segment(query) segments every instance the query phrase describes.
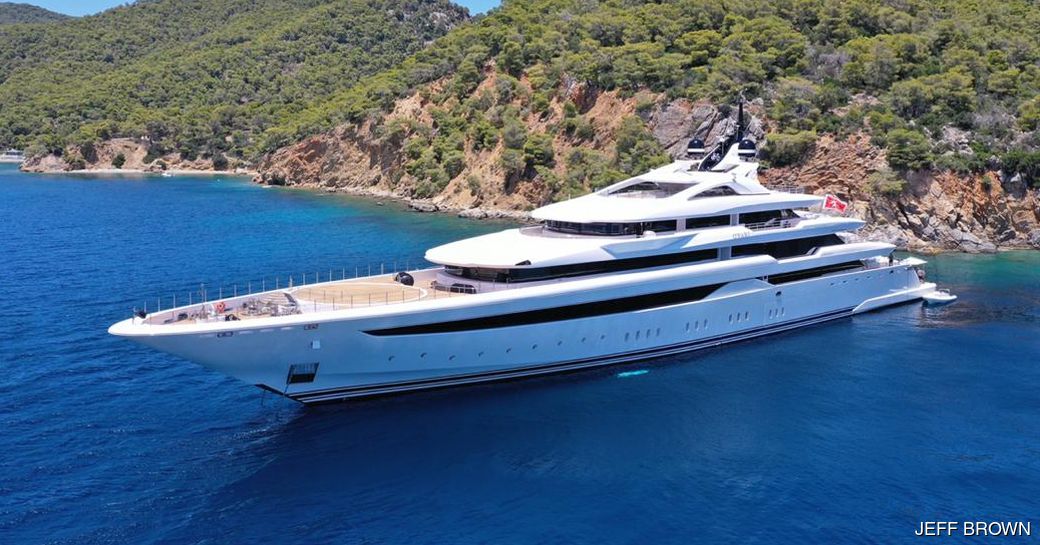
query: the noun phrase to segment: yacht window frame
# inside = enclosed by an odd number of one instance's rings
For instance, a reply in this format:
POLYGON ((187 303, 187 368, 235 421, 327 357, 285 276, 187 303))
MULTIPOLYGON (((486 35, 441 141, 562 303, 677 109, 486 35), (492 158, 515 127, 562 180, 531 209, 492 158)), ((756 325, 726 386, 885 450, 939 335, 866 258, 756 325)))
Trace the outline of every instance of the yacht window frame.
POLYGON ((714 248, 641 257, 541 267, 514 267, 510 268, 484 267, 444 267, 445 273, 460 278, 485 282, 508 283, 521 283, 629 271, 672 265, 715 261, 719 260, 719 248, 714 248), (461 269, 461 274, 454 274, 448 271, 457 271, 461 269))

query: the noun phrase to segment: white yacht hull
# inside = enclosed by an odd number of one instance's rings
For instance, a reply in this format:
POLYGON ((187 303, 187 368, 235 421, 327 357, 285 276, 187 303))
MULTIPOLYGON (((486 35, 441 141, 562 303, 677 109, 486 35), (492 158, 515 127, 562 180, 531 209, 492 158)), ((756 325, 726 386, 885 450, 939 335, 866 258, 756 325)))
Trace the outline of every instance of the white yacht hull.
MULTIPOLYGON (((438 306, 422 308, 405 303, 368 313, 327 312, 298 317, 292 322, 214 324, 206 330, 169 331, 172 326, 147 326, 128 320, 112 326, 112 333, 122 335, 304 403, 313 403, 548 374, 666 356, 802 327, 916 299, 936 286, 920 281, 913 266, 894 265, 774 285, 755 279, 722 282, 719 289, 699 300, 629 311, 574 318, 545 316, 546 309, 567 307, 571 300, 587 304, 580 291, 549 293, 539 297, 506 298, 476 307, 472 302, 486 295, 461 297, 438 306), (309 382, 289 383, 290 366, 317 363, 317 371, 309 382), (524 323, 523 315, 532 308, 542 309, 538 323, 524 323), (441 332, 413 333, 432 324, 442 324, 441 332), (474 324, 474 312, 499 319, 474 324), (499 325, 513 315, 520 317, 517 325, 499 325)), ((660 289, 675 289, 683 278, 660 279, 660 289)), ((627 288, 654 289, 644 281, 627 288)))

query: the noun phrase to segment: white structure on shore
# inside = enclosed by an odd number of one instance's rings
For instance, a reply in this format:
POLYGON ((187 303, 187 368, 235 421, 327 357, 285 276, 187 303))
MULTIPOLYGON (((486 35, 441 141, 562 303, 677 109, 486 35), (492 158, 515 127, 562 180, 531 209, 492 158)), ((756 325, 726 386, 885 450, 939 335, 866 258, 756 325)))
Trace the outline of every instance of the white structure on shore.
POLYGON ((137 316, 113 325, 109 332, 185 358, 304 403, 517 378, 648 359, 754 338, 910 301, 935 290, 935 284, 923 283, 919 259, 892 259, 893 245, 873 242, 844 243, 837 233, 861 228, 862 220, 808 211, 823 202, 823 197, 770 190, 758 183, 752 144, 735 138, 699 159, 681 160, 582 197, 546 206, 532 213, 542 224, 472 238, 430 249, 425 258, 438 266, 401 275, 378 275, 221 299, 137 316))
POLYGON ((15 149, 8 149, 0 154, 0 164, 20 164, 25 161, 25 156, 23 152, 15 149))

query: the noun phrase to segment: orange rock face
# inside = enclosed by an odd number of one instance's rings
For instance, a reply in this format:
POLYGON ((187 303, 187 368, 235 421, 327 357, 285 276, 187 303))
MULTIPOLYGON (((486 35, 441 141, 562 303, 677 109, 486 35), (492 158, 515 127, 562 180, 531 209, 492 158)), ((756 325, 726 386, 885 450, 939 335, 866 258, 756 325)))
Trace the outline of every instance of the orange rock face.
POLYGON ((950 172, 922 172, 909 175, 909 182, 900 191, 882 181, 888 171, 884 151, 871 145, 866 134, 856 134, 840 141, 826 135, 819 140, 810 158, 800 166, 766 170, 761 176, 767 183, 799 185, 814 193, 832 193, 853 203, 855 214, 869 221, 861 236, 867 239, 892 241, 905 248, 925 251, 958 250, 972 252, 986 252, 1000 249, 1040 247, 1040 192, 1011 181, 1002 180, 999 172, 988 172, 978 175, 963 176, 950 172))

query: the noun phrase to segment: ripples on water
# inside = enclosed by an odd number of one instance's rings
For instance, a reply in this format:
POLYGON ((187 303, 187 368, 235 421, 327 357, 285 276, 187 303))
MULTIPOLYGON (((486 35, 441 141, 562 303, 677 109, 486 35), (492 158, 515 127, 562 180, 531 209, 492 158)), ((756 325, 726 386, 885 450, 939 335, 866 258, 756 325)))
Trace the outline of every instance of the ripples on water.
POLYGON ((429 246, 503 227, 325 195, 259 188, 237 180, 133 178, 101 179, 22 175, 0 170, 0 235, 5 265, 0 316, 0 427, 0 541, 7 543, 618 543, 906 541, 922 520, 1023 519, 1035 516, 1040 441, 1036 433, 1040 347, 1040 258, 1034 252, 930 258, 929 275, 962 297, 954 306, 936 309, 911 305, 687 356, 558 377, 307 409, 188 363, 106 335, 105 328, 150 297, 186 292, 201 282, 238 281, 418 256, 429 246), (650 371, 618 377, 619 369, 650 371))

